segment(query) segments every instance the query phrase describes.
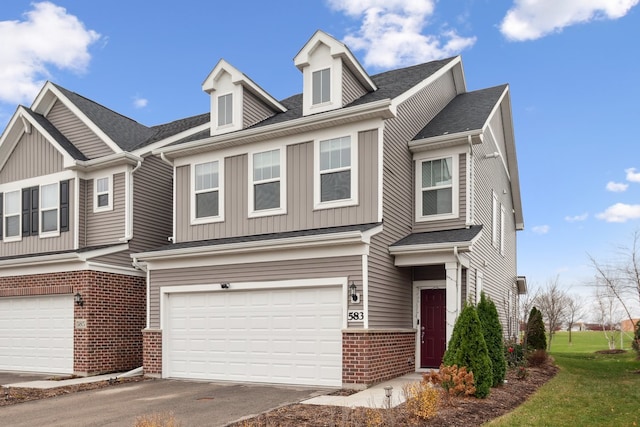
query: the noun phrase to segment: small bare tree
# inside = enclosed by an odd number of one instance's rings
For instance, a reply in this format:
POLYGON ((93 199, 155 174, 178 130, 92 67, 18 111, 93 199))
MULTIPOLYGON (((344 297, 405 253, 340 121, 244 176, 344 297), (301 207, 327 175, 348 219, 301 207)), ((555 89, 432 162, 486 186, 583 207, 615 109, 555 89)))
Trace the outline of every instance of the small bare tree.
POLYGON ((572 295, 567 295, 566 300, 566 321, 569 334, 569 343, 572 344, 572 329, 575 324, 575 322, 583 317, 585 313, 585 306, 584 299, 578 295, 574 294, 572 295))
POLYGON ((565 319, 567 302, 567 294, 560 288, 559 281, 559 277, 548 281, 545 288, 540 292, 535 301, 535 305, 540 309, 547 324, 549 337, 547 346, 550 351, 553 337, 555 333, 561 326, 565 319))
POLYGON ((601 327, 610 350, 615 350, 617 339, 620 332, 617 328, 620 321, 623 317, 618 299, 614 292, 609 288, 600 286, 595 288, 594 294, 595 306, 596 308, 595 313, 596 319, 601 327))

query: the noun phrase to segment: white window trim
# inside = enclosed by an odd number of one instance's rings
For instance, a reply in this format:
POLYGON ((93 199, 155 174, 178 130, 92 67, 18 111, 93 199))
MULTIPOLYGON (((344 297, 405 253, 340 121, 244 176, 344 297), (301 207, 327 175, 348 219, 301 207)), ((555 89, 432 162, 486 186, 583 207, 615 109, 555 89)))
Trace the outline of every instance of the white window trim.
MULTIPOLYGON (((318 210, 343 207, 358 205, 358 187, 359 183, 358 178, 358 132, 355 133, 345 133, 329 135, 314 139, 314 210, 318 210), (351 197, 347 199, 336 200, 324 202, 321 202, 320 185, 320 142, 346 136, 350 137, 351 145, 350 149, 351 159, 351 164, 350 168, 351 174, 351 197)), ((346 167, 341 170, 347 170, 346 167)))
POLYGON ((333 71, 331 65, 326 67, 321 67, 311 71, 311 87, 310 91, 311 95, 311 108, 322 107, 327 105, 331 105, 334 97, 333 90, 334 82, 333 75, 333 71), (313 103, 313 86, 314 80, 313 78, 315 73, 319 72, 328 70, 329 80, 329 100, 317 103, 313 103))
POLYGON ((498 198, 496 193, 492 190, 492 245, 494 248, 498 248, 498 198))
MULTIPOLYGON (((191 225, 206 224, 220 222, 224 222, 224 200, 225 196, 224 191, 224 169, 225 157, 211 157, 209 158, 202 158, 200 161, 190 164, 190 213, 191 225), (195 170, 196 165, 210 163, 212 162, 218 162, 218 215, 216 216, 197 218, 196 215, 196 207, 195 170)), ((212 189, 207 190, 212 192, 212 189)))
POLYGON ((436 155, 435 153, 428 153, 424 156, 415 157, 415 208, 416 222, 427 222, 458 218, 459 214, 459 201, 460 197, 459 190, 459 153, 455 152, 441 152, 436 155), (452 182, 451 186, 452 190, 452 212, 446 214, 426 215, 422 215, 422 162, 431 161, 443 159, 448 157, 452 157, 452 182))
POLYGON ((504 205, 501 204, 500 207, 500 254, 504 256, 505 252, 505 234, 504 230, 505 224, 505 217, 506 213, 504 205))
POLYGON ((60 182, 52 182, 52 183, 40 185, 39 188, 39 195, 38 193, 39 200, 38 219, 39 223, 38 225, 39 237, 42 238, 58 237, 60 234, 60 182), (43 209, 43 193, 42 188, 50 185, 55 185, 56 189, 57 201, 55 208, 43 209), (45 232, 43 230, 43 212, 53 210, 57 211, 56 219, 56 229, 51 231, 45 232))
POLYGON ((236 117, 235 104, 235 98, 233 90, 228 92, 222 93, 216 96, 216 125, 217 129, 225 129, 234 126, 234 122, 236 117), (227 123, 221 125, 219 122, 220 111, 219 110, 219 99, 228 95, 231 95, 231 115, 232 113, 231 121, 227 123))
POLYGON ((2 213, 3 229, 3 242, 9 243, 10 242, 17 242, 22 240, 22 192, 20 188, 15 190, 5 191, 3 195, 3 209, 2 213), (17 191, 18 195, 19 204, 17 213, 14 213, 7 215, 7 211, 6 200, 7 193, 11 193, 17 191), (6 231, 7 233, 6 218, 8 217, 17 216, 18 216, 18 232, 17 236, 7 236, 6 231))
MULTIPOLYGON (((93 192, 94 206, 93 213, 111 211, 113 210, 113 199, 114 195, 113 182, 113 175, 103 176, 93 178, 93 192), (108 179, 108 184, 109 190, 105 193, 108 194, 108 204, 102 207, 98 206, 98 180, 102 179, 108 179)), ((104 192, 99 194, 105 194, 104 192)))
MULTIPOLYGON (((287 185, 286 176, 286 146, 278 146, 266 150, 254 151, 248 153, 248 217, 251 218, 287 214, 286 205, 287 198, 286 191, 287 185), (280 156, 280 177, 277 179, 280 183, 280 206, 277 208, 260 210, 256 211, 254 204, 254 196, 255 186, 253 170, 253 155, 275 150, 279 150, 280 156)), ((275 179, 261 181, 258 183, 274 182, 277 180, 275 179)))

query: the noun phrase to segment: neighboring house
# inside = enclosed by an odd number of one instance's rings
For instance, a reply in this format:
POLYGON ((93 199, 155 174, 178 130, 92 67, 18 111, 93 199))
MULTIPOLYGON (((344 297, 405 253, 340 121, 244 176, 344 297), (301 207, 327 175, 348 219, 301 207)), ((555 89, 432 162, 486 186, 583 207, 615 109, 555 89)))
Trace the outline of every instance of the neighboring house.
POLYGON ((148 273, 148 321, 144 336, 144 373, 166 377, 353 387, 357 388, 409 372, 438 367, 464 301, 476 302, 482 290, 495 301, 507 336, 516 335, 518 295, 526 291, 526 280, 516 272, 516 232, 524 227, 508 85, 468 92, 460 56, 369 76, 344 44, 318 30, 293 59, 301 74, 301 94, 279 101, 230 64, 221 59, 201 86, 211 99, 210 128, 155 150, 174 170, 172 244, 131 255, 148 273))
POLYGON ((146 273, 132 265, 130 254, 166 244, 172 228, 171 190, 173 170, 156 156, 150 156, 151 150, 197 131, 199 125, 206 125, 210 117, 204 115, 149 128, 52 83, 46 83, 30 108, 19 106, 0 139, 0 370, 87 374, 128 370, 142 365, 142 330, 146 323, 146 273))
POLYGON ((640 319, 627 319, 620 322, 620 330, 624 332, 634 332, 637 324, 640 319))

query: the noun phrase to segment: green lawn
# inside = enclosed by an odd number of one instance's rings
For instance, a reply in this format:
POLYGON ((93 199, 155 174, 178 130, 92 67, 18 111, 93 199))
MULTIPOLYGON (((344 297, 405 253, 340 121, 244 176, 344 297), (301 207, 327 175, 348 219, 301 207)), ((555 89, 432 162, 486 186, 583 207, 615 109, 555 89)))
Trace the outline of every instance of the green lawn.
MULTIPOLYGON (((572 332, 572 344, 568 344, 568 332, 560 332, 554 337, 551 354, 560 368, 559 374, 542 387, 527 402, 511 413, 497 419, 487 425, 496 426, 640 426, 640 361, 636 360, 636 354, 633 350, 623 354, 605 355, 594 352, 608 348, 602 332, 572 332)), ((630 340, 626 340, 624 349, 630 349, 630 340)))

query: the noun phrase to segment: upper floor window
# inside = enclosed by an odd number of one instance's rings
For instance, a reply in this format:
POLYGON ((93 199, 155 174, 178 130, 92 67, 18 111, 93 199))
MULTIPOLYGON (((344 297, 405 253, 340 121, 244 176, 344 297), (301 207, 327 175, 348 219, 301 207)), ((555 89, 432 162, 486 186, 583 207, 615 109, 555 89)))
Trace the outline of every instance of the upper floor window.
POLYGON ((57 233, 59 224, 58 218, 59 206, 59 190, 58 183, 53 183, 55 184, 44 185, 40 187, 40 215, 41 233, 57 233))
POLYGON ((218 126, 222 126, 232 124, 233 120, 233 96, 230 92, 229 94, 218 96, 218 126))
POLYGON ((252 194, 250 202, 250 215, 261 214, 268 214, 281 213, 284 209, 284 205, 282 185, 282 160, 281 149, 267 151, 253 154, 251 157, 252 183, 252 194))
POLYGON ((500 254, 504 256, 505 242, 505 214, 506 216, 504 204, 503 206, 501 203, 500 210, 500 254))
POLYGON ((326 68, 312 73, 312 104, 315 105, 331 101, 330 100, 330 69, 326 68))
POLYGON ((19 240, 21 236, 20 232, 21 226, 21 190, 17 190, 4 193, 4 210, 3 208, 4 216, 4 235, 5 241, 15 240, 19 240))
POLYGON ((112 181, 111 176, 106 177, 98 178, 94 180, 94 211, 98 211, 111 210, 113 205, 112 204, 112 181))
POLYGON ((457 164, 457 155, 430 159, 422 159, 417 162, 416 178, 418 194, 416 198, 417 204, 417 220, 423 220, 421 221, 453 218, 457 215, 458 197, 458 193, 457 184, 458 180, 456 162, 457 164))
POLYGON ((342 200, 348 200, 352 198, 352 149, 351 138, 349 136, 325 140, 319 142, 319 180, 320 186, 319 190, 320 198, 320 203, 342 200))
POLYGON ((219 161, 213 161, 194 165, 193 172, 194 189, 193 193, 192 206, 194 214, 192 216, 194 220, 203 219, 221 219, 221 174, 219 161))

